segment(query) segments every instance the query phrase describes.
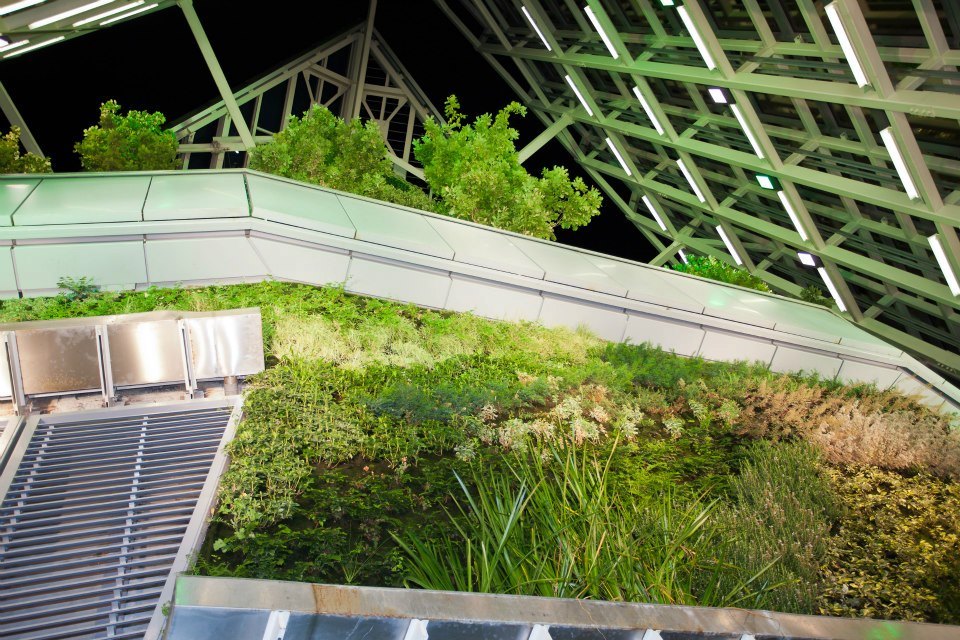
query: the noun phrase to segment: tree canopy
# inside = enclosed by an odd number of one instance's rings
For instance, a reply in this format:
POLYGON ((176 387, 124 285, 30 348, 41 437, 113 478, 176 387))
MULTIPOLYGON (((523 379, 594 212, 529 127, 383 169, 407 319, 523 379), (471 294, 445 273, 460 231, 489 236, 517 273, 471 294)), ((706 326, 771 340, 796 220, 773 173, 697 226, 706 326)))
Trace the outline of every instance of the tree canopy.
POLYGON ((598 213, 602 198, 597 188, 588 187, 580 176, 571 180, 566 168, 558 166, 543 170, 540 178, 534 177, 521 165, 515 143, 519 134, 510 124, 511 115, 525 116, 526 108, 514 101, 493 116, 484 113, 468 124, 455 96, 450 96, 445 103, 446 124, 429 118, 425 124, 426 134, 414 144, 415 156, 423 165, 426 180, 448 215, 541 238, 555 239, 554 228, 576 229, 586 224, 598 213))
POLYGON ((9 132, 0 139, 0 173, 48 173, 52 171, 50 160, 51 159, 31 153, 21 154, 20 141, 21 129, 16 126, 12 126, 9 132))
POLYGON ((163 113, 129 110, 126 115, 120 115, 121 107, 114 99, 101 104, 99 123, 84 130, 83 139, 75 145, 75 151, 80 155, 83 168, 89 171, 114 171, 165 170, 178 168, 177 157, 178 144, 174 132, 163 128, 166 118, 163 113))

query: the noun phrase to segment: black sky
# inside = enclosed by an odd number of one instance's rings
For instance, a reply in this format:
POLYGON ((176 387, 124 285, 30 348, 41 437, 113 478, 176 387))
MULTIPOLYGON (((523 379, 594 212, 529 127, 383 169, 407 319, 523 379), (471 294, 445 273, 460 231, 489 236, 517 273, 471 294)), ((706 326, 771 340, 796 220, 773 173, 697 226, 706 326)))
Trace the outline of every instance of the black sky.
MULTIPOLYGON (((73 148, 84 128, 97 122, 99 103, 114 97, 125 108, 163 111, 171 123, 218 99, 216 88, 180 10, 172 8, 3 62, 0 66, 0 76, 45 153, 51 157, 56 172, 81 170, 73 148)), ((195 6, 230 85, 238 87, 365 20, 367 1, 323 2, 280 0, 253 3, 216 0, 195 0, 195 6)), ((466 114, 494 112, 517 97, 430 0, 379 0, 375 26, 430 99, 441 109, 446 96, 456 93, 466 114)), ((613 205, 605 202, 601 215, 577 232, 557 231, 561 242, 637 260, 649 260, 654 249, 613 205)), ((525 166, 536 175, 544 166, 562 164, 591 183, 560 143, 552 142, 532 157, 525 166)), ((533 115, 515 123, 521 134, 518 147, 536 136, 543 127, 533 115)))

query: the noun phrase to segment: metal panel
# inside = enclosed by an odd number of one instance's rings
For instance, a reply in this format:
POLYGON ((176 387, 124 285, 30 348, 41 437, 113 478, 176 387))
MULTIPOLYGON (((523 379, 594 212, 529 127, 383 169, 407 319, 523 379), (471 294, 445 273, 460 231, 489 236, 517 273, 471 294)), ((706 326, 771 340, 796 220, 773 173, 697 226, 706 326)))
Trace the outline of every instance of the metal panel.
POLYGON ((453 259, 454 252, 434 229, 421 215, 399 207, 342 195, 339 199, 356 229, 356 239, 442 258, 453 259))
POLYGON ((0 247, 0 296, 7 297, 18 297, 18 286, 16 278, 16 274, 13 265, 13 260, 12 247, 0 247))
POLYGON ((704 306, 693 298, 679 290, 673 285, 674 279, 670 273, 662 269, 633 264, 584 253, 583 257, 616 281, 628 288, 627 297, 652 304, 699 313, 703 312, 704 306))
POLYGON ((39 245, 19 245, 12 250, 21 289, 33 292, 57 291, 57 280, 63 277, 90 277, 98 285, 105 287, 119 287, 130 288, 148 280, 143 257, 143 242, 115 242, 39 245))
POLYGON ((82 223, 119 222, 140 221, 142 208, 150 183, 150 177, 120 176, 92 176, 66 179, 54 178, 44 179, 34 190, 13 216, 14 226, 75 224, 82 223))
POLYGON ((769 341, 756 340, 730 333, 712 330, 708 327, 703 327, 707 330, 698 356, 706 359, 722 361, 757 361, 769 364, 777 348, 769 341))
POLYGON ((183 239, 148 239, 145 248, 151 283, 166 283, 206 281, 227 278, 259 278, 267 275, 267 270, 245 236, 230 237, 187 238, 183 239))
POLYGON ((40 181, 39 179, 4 179, 0 181, 0 226, 13 226, 12 215, 27 197, 40 181))
POLYGON ((771 370, 786 373, 795 372, 816 373, 823 379, 832 380, 836 377, 841 365, 841 360, 837 358, 802 350, 779 345, 770 363, 771 370))
POLYGON ((110 361, 114 384, 121 386, 181 382, 184 378, 184 366, 181 354, 181 338, 176 319, 154 321, 107 324, 107 333, 109 341, 110 361))
POLYGON ((345 283, 350 259, 348 252, 321 247, 317 245, 309 246, 260 237, 251 236, 250 241, 271 275, 275 278, 320 285, 345 283))
POLYGON ((871 364, 849 360, 844 360, 838 373, 839 380, 845 383, 854 383, 863 382, 875 384, 880 389, 886 389, 893 385, 901 375, 901 371, 897 369, 882 367, 871 364))
POLYGON ((565 326, 574 330, 582 325, 603 339, 618 342, 622 340, 626 329, 627 316, 622 309, 617 309, 581 302, 574 299, 556 297, 551 295, 544 294, 539 321, 548 326, 565 326))
POLYGON ((484 267, 539 279, 544 278, 544 271, 513 244, 508 235, 488 228, 464 224, 456 221, 424 216, 424 220, 429 223, 455 252, 454 260, 468 264, 484 267))
POLYGON ((95 326, 73 326, 54 329, 38 329, 17 331, 17 340, 24 392, 28 395, 97 389, 101 386, 99 362, 95 326))
POLYGON ((254 374, 264 369, 263 343, 260 314, 238 313, 219 313, 215 316, 186 318, 184 321, 189 331, 195 377, 199 379, 222 378, 228 376, 242 376, 254 374))
POLYGON ((253 216, 264 220, 297 226, 325 233, 351 238, 355 236, 356 230, 340 202, 338 196, 328 191, 296 183, 276 180, 252 174, 247 177, 253 216))
POLYGON ((450 287, 450 275, 446 272, 424 269, 395 261, 362 256, 354 254, 351 259, 348 277, 345 287, 349 292, 396 300, 434 308, 444 308, 450 287))
POLYGON ((623 340, 636 344, 648 342, 666 351, 686 356, 694 356, 699 352, 705 333, 703 329, 696 325, 657 319, 651 316, 627 312, 628 320, 623 340))
POLYGON ((453 275, 445 308, 452 311, 471 312, 484 317, 505 320, 519 320, 536 321, 539 316, 542 300, 539 294, 526 289, 486 280, 453 275))
POLYGON ((511 238, 512 243, 545 271, 544 280, 623 297, 627 294, 627 287, 613 279, 605 272, 578 252, 568 250, 561 246, 517 238, 511 238))
POLYGON ((243 176, 239 174, 213 174, 203 173, 191 174, 184 173, 168 175, 157 175, 153 177, 148 197, 143 208, 143 220, 167 220, 209 218, 242 217, 249 216, 249 208, 243 176))

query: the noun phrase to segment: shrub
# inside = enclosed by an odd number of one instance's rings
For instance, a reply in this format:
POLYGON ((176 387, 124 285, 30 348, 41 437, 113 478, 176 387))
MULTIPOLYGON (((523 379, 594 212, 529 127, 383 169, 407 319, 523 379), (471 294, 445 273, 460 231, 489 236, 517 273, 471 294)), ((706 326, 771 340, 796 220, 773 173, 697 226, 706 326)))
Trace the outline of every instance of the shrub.
POLYGON ((52 171, 50 159, 31 153, 21 154, 20 140, 21 130, 16 126, 11 126, 10 131, 0 139, 0 173, 5 174, 28 173, 48 173, 52 171))
POLYGON ((703 257, 703 256, 690 255, 686 264, 672 265, 674 270, 730 284, 765 292, 772 291, 767 284, 759 278, 749 273, 746 269, 734 267, 712 256, 703 257))
POLYGON ((802 301, 827 307, 831 307, 832 303, 831 299, 825 296, 824 291, 815 285, 809 285, 801 290, 799 297, 802 301))
POLYGON ((82 167, 88 171, 115 171, 170 170, 178 168, 177 157, 178 146, 175 134, 163 128, 166 118, 162 113, 130 110, 124 115, 120 115, 121 107, 114 99, 101 104, 99 123, 84 130, 83 139, 75 145, 75 151, 80 155, 82 167))

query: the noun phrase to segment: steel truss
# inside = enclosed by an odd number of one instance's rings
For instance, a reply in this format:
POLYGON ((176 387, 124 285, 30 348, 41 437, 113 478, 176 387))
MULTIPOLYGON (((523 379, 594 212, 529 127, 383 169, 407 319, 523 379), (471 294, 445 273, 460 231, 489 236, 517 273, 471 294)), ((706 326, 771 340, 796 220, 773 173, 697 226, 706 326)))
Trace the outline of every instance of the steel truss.
MULTIPOLYGON (((442 121, 442 116, 419 87, 381 36, 367 21, 263 76, 233 94, 256 144, 268 142, 274 134, 285 128, 291 116, 300 114, 313 105, 322 104, 345 119, 357 116, 376 122, 388 146, 390 158, 401 172, 423 177, 412 156, 412 142, 423 134, 423 122, 428 116, 442 121)), ((243 153, 236 163, 246 167, 246 145, 239 135, 234 118, 222 100, 172 126, 179 139, 184 168, 223 168, 227 152, 243 153)))
POLYGON ((831 284, 851 320, 953 373, 960 372, 960 298, 952 292, 928 238, 935 235, 954 274, 960 274, 960 126, 960 4, 930 0, 898 0, 872 10, 854 0, 838 0, 835 6, 869 86, 859 87, 820 0, 719 1, 677 0, 667 7, 654 0, 434 0, 564 146, 659 252, 652 264, 676 263, 683 248, 734 263, 731 248, 747 269, 778 290, 795 295, 805 286, 831 284), (917 193, 912 199, 879 133, 888 128, 917 193), (815 255, 824 272, 799 265, 798 250, 815 255), (757 173, 771 177, 778 187, 766 191, 756 181, 757 173), (727 103, 714 103, 710 88, 721 89, 727 103), (644 197, 661 217, 655 221, 644 197), (688 27, 698 32, 699 47, 688 27), (718 236, 722 228, 730 248, 718 236))

